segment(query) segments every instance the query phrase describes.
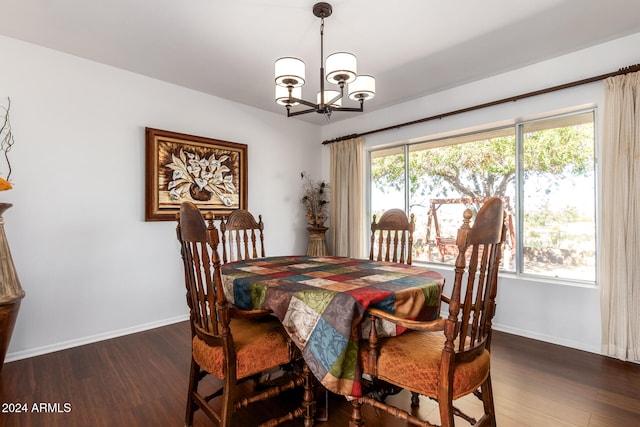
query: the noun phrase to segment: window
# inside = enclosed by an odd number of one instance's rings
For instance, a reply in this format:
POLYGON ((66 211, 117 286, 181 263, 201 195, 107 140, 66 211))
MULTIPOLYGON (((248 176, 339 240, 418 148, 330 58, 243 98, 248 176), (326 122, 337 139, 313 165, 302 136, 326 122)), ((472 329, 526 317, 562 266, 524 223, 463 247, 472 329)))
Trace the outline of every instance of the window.
POLYGON ((372 163, 371 171, 373 180, 383 185, 377 186, 372 185, 371 200, 371 211, 378 219, 383 212, 392 207, 396 207, 404 209, 405 203, 405 160, 404 147, 400 146, 391 149, 379 150, 371 153, 372 163))
POLYGON ((372 151, 370 158, 371 211, 379 216, 384 210, 397 207, 403 208, 416 216, 416 231, 414 235, 414 260, 453 264, 457 253, 455 238, 465 208, 477 210, 488 196, 501 196, 508 210, 508 232, 501 269, 515 273, 581 281, 595 281, 595 194, 594 111, 583 112, 518 123, 512 126, 372 151))

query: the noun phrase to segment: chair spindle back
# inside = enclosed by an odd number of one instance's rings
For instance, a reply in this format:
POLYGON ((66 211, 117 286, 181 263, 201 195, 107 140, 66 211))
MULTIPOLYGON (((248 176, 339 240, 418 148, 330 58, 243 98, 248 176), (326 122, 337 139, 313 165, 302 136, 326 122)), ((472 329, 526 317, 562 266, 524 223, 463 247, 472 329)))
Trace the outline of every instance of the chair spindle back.
POLYGON ((458 231, 456 243, 459 249, 455 265, 455 278, 449 308, 449 315, 445 332, 447 339, 447 345, 458 353, 456 360, 469 356, 489 347, 492 319, 495 313, 495 299, 497 294, 498 270, 502 254, 501 250, 506 234, 505 213, 502 200, 498 198, 490 198, 480 209, 472 227, 468 226, 473 215, 470 209, 465 210, 463 224, 458 231))
POLYGON ((400 263, 412 264, 413 233, 415 229, 415 218, 412 213, 409 220, 404 211, 400 209, 391 209, 384 212, 380 218, 379 222, 376 222, 376 215, 373 216, 373 221, 371 225, 371 246, 369 259, 372 260, 400 263))
POLYGON ((177 237, 181 244, 181 252, 184 264, 187 302, 190 310, 192 333, 209 343, 214 335, 229 335, 230 307, 223 290, 220 269, 220 259, 218 251, 219 237, 218 231, 213 223, 213 215, 207 214, 207 225, 200 212, 194 204, 185 201, 180 207, 179 222, 177 228, 177 237))
POLYGON ((236 209, 230 213, 228 217, 221 222, 222 240, 223 253, 222 258, 223 263, 238 261, 261 257, 265 257, 264 241, 262 215, 258 216, 259 220, 257 222, 254 217, 249 211, 242 209, 236 209))

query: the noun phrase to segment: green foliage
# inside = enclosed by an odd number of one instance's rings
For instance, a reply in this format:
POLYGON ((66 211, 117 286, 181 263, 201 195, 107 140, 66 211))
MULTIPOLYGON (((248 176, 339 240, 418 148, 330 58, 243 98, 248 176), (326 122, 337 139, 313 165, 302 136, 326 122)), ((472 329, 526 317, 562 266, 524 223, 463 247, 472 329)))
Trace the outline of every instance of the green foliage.
POLYGON ((526 246, 534 248, 556 248, 575 249, 579 247, 581 243, 588 243, 593 241, 593 234, 588 232, 589 226, 582 228, 573 228, 568 226, 582 223, 587 224, 592 224, 592 218, 585 218, 581 217, 576 208, 572 206, 565 207, 559 210, 553 210, 547 205, 546 205, 532 212, 526 211, 524 214, 525 231, 524 240, 526 246))
MULTIPOLYGON (((450 197, 482 197, 506 195, 507 189, 514 183, 516 170, 516 150, 515 137, 499 137, 478 141, 411 152, 409 159, 409 175, 410 194, 450 197)), ((527 133, 524 139, 523 165, 525 177, 536 175, 544 175, 551 176, 563 174, 578 176, 587 173, 593 166, 593 124, 564 127, 527 133)), ((402 191, 404 187, 404 154, 373 158, 371 169, 372 183, 383 192, 402 191)))
POLYGON ((546 226, 552 224, 574 223, 580 220, 579 215, 576 208, 572 206, 566 207, 559 211, 553 211, 546 205, 532 212, 524 212, 524 223, 533 226, 546 226))

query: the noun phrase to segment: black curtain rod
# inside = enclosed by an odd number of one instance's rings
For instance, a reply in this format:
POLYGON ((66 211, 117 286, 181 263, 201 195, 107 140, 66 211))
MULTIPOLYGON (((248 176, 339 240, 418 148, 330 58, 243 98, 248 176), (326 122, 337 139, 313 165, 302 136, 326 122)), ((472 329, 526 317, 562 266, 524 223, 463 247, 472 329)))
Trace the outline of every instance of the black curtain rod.
POLYGON ((450 116, 468 112, 510 102, 569 88, 602 80, 611 77, 630 73, 640 71, 640 64, 637 64, 621 68, 617 71, 556 86, 551 87, 523 94, 469 107, 403 123, 373 130, 361 133, 357 133, 323 141, 323 145, 381 132, 382 132, 429 121, 444 118, 450 116))

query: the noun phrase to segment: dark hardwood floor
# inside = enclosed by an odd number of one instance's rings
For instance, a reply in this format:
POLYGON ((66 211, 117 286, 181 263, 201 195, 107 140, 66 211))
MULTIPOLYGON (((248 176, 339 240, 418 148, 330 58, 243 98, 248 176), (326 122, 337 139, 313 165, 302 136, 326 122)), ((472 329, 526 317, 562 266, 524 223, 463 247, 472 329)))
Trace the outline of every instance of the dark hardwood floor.
MULTIPOLYGON (((24 360, 6 363, 0 375, 0 426, 17 427, 182 426, 190 357, 189 324, 183 322, 157 329, 24 360)), ((502 427, 515 426, 549 426, 640 427, 640 365, 617 360, 503 333, 495 332, 492 356, 492 372, 498 425, 502 427)), ((242 427, 256 425, 276 412, 284 412, 296 403, 297 395, 291 392, 278 397, 276 405, 270 403, 238 412, 235 425, 242 427)), ((329 420, 317 426, 347 426, 351 405, 341 396, 329 395, 329 420)), ((364 415, 368 427, 397 427, 406 425, 367 408, 364 415)), ((422 399, 419 414, 438 421, 435 403, 422 399)), ((458 405, 477 413, 481 407, 479 401, 472 396, 458 401, 458 405)), ((199 411, 194 422, 195 427, 211 425, 199 411)), ((409 395, 401 394, 388 398, 405 404, 409 403, 409 395)), ((286 423, 286 427, 301 426, 301 421, 286 423)))

